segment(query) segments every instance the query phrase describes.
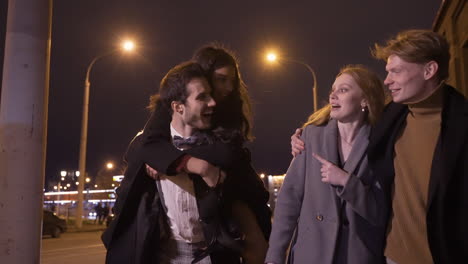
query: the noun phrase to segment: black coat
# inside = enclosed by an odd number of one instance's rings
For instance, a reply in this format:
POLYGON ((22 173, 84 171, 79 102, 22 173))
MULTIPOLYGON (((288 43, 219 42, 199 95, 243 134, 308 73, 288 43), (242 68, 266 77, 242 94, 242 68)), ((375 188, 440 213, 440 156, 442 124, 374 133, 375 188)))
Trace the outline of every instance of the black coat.
MULTIPOLYGON (((147 125, 143 134, 134 138, 127 151, 126 158, 128 165, 125 176, 117 193, 117 200, 114 206, 116 217, 102 236, 103 241, 108 251, 107 254, 106 263, 153 263, 157 256, 158 239, 160 232, 158 222, 162 208, 158 192, 153 180, 146 175, 145 168, 145 163, 169 175, 174 174, 173 161, 186 153, 198 158, 206 160, 216 166, 220 167, 227 172, 228 177, 223 186, 223 192, 227 200, 237 199, 245 202, 252 210, 257 217, 257 221, 267 239, 271 230, 271 213, 267 205, 269 194, 264 187, 262 182, 250 164, 250 157, 241 146, 218 142, 214 144, 193 148, 183 152, 174 148, 167 138, 168 130, 158 129, 164 133, 158 135, 152 131, 153 127, 147 125)), ((206 190, 206 186, 202 180, 194 181, 197 197, 197 201, 205 235, 216 232, 219 212, 213 213, 210 209, 213 205, 208 194, 206 198, 199 194, 206 190)), ((211 255, 213 263, 236 263, 238 256, 229 251, 215 253, 211 255)), ((157 124, 162 122, 152 122, 150 117, 149 125, 157 124)))
MULTIPOLYGON (((426 218, 427 224, 427 231, 430 250, 435 263, 457 263, 468 260, 468 101, 452 87, 446 85, 440 89, 445 89, 442 116, 441 131, 436 146, 433 159, 428 192, 428 206, 426 218)), ((391 102, 386 108, 381 119, 371 134, 368 152, 370 167, 384 185, 389 206, 391 209, 391 194, 394 176, 394 145, 397 137, 406 119, 408 112, 408 106, 391 102)))

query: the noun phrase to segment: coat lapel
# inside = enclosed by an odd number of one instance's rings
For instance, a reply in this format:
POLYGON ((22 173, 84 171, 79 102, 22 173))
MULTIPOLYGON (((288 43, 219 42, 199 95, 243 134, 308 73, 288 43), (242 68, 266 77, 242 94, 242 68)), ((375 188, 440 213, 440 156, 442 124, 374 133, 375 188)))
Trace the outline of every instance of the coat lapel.
POLYGON ((408 112, 408 108, 406 105, 394 103, 390 103, 386 108, 379 122, 373 127, 369 142, 368 149, 368 158, 371 159, 382 155, 381 151, 387 147, 389 143, 393 146, 396 135, 399 131, 403 122, 406 120, 406 116, 408 112))
MULTIPOLYGON (((322 148, 324 151, 324 158, 333 163, 334 164, 339 164, 338 141, 338 129, 336 120, 331 119, 328 123, 324 130, 324 138, 322 148)), ((335 206, 337 217, 340 217, 340 212, 341 202, 338 196, 336 195, 335 186, 328 184, 330 189, 330 193, 332 198, 335 202, 335 206)))
POLYGON ((322 148, 324 151, 324 158, 325 158, 329 161, 335 164, 339 164, 338 143, 338 132, 337 121, 332 119, 329 122, 326 126, 324 130, 324 139, 323 143, 322 148))
POLYGON ((354 143, 351 151, 345 164, 344 169, 345 171, 349 173, 353 173, 356 169, 357 166, 360 162, 364 156, 365 153, 367 149, 368 143, 369 142, 368 137, 370 130, 370 125, 365 125, 360 128, 360 129, 354 143))
POLYGON ((460 153, 463 141, 468 133, 468 109, 464 97, 456 93, 453 88, 447 86, 442 117, 442 122, 440 135, 434 155, 429 187, 428 200, 428 205, 430 205, 439 189, 443 192, 448 184, 455 168, 455 164, 458 159, 457 157, 460 153))

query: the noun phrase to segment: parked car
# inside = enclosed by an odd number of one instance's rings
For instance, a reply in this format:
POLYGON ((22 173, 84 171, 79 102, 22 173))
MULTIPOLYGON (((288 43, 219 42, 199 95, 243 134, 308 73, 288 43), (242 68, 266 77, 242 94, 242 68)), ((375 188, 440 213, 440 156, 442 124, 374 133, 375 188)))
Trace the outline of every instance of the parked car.
POLYGON ((43 210, 43 223, 42 234, 45 235, 50 235, 54 238, 56 238, 60 237, 61 233, 65 232, 67 229, 67 225, 65 220, 58 217, 52 212, 45 210, 43 210))

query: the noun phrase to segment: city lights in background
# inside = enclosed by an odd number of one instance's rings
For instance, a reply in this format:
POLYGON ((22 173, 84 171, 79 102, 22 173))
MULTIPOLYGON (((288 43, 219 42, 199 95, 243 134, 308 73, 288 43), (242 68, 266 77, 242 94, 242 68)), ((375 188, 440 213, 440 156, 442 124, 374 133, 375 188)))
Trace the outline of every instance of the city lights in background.
MULTIPOLYGON (((44 195, 47 196, 65 195, 69 195, 78 194, 78 191, 66 191, 68 192, 63 191, 61 192, 45 192, 44 195)), ((112 193, 116 191, 113 189, 103 189, 101 190, 85 190, 82 192, 86 194, 103 193, 112 193)))
MULTIPOLYGON (((44 193, 44 205, 48 205, 53 204, 57 206, 72 206, 77 205, 79 195, 77 191, 71 188, 71 186, 79 183, 74 181, 70 184, 68 183, 63 185, 53 186, 54 190, 53 191, 44 193)), ((116 175, 112 177, 113 183, 110 184, 111 188, 105 189, 102 185, 94 184, 90 186, 92 189, 83 190, 82 195, 84 195, 84 201, 91 204, 101 202, 105 202, 114 203, 116 196, 115 192, 117 187, 119 186, 124 176, 122 175, 116 175), (102 189, 98 189, 99 186, 102 189)), ((276 200, 285 177, 285 174, 277 175, 273 175, 265 173, 260 173, 259 176, 270 194, 268 205, 273 211, 276 204, 276 200)), ((92 180, 88 177, 84 180, 89 183, 92 180)))

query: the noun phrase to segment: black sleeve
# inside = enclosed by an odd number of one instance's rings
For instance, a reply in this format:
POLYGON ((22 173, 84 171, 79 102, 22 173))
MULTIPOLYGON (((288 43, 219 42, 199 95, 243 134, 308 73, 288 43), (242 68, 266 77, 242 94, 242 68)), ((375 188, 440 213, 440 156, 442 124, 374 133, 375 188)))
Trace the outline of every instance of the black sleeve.
POLYGON ((175 161, 185 154, 173 146, 171 142, 170 127, 171 117, 169 109, 161 104, 157 104, 155 109, 151 115, 145 126, 143 134, 143 143, 139 154, 143 162, 154 168, 159 172, 161 172, 167 175, 176 175, 175 167, 176 167, 175 161))
POLYGON ((108 227, 102 235, 102 240, 108 250, 110 250, 109 246, 112 240, 113 249, 116 237, 120 241, 127 241, 128 238, 135 237, 133 236, 125 237, 135 226, 136 215, 144 192, 148 195, 154 195, 156 187, 155 188, 154 180, 147 176, 144 165, 141 161, 138 153, 142 146, 142 137, 140 133, 131 141, 124 157, 127 166, 125 170, 123 179, 116 191, 117 197, 113 209, 115 216, 108 227))
POLYGON ((135 179, 136 175, 135 168, 134 170, 135 165, 138 161, 138 153, 141 148, 142 144, 142 138, 140 134, 137 134, 134 139, 130 143, 124 156, 124 160, 126 164, 126 168, 124 173, 124 177, 120 185, 116 190, 116 194, 117 196, 116 201, 114 207, 114 214, 120 214, 124 203, 127 198, 130 189, 135 179))
POLYGON ((142 161, 159 171, 167 175, 176 175, 177 160, 186 154, 205 160, 213 165, 222 167, 223 169, 227 169, 235 165, 241 155, 242 149, 238 146, 232 144, 219 142, 212 144, 191 149, 184 152, 174 147, 170 140, 170 125, 171 117, 168 109, 161 105, 157 105, 155 110, 150 117, 145 127, 143 134, 143 144, 139 154, 142 161))

